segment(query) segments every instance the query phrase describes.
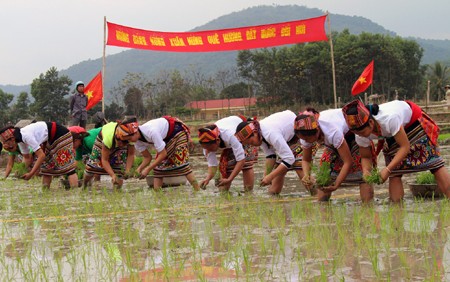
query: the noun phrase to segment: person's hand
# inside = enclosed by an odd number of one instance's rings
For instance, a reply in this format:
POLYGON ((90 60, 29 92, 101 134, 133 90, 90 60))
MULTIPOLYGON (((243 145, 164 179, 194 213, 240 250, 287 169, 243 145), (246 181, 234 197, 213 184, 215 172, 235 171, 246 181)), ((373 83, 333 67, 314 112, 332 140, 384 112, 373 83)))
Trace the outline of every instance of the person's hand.
POLYGON ((270 185, 272 181, 271 177, 267 176, 265 176, 260 182, 260 186, 266 186, 270 185))
POLYGON ((200 188, 204 190, 206 190, 207 186, 209 182, 210 181, 206 179, 200 182, 200 188))
POLYGON ((218 186, 226 186, 231 184, 232 180, 228 178, 223 179, 219 180, 218 186))
POLYGON ((338 189, 338 185, 337 187, 334 183, 333 185, 323 187, 317 188, 323 191, 324 192, 332 192, 338 189))
POLYGON ((142 170, 139 176, 139 179, 145 179, 149 173, 150 171, 150 167, 147 167, 143 169, 142 170))
POLYGON ((379 173, 381 177, 382 181, 383 184, 389 177, 391 173, 391 171, 387 168, 383 168, 379 173))
POLYGON ((133 177, 133 173, 129 171, 127 172, 125 172, 123 176, 123 180, 124 178, 125 180, 133 177))
POLYGON ((315 181, 313 180, 315 180, 312 176, 308 175, 305 175, 301 180, 302 184, 305 186, 309 186, 313 185, 315 181))
POLYGON ((119 184, 119 179, 115 173, 114 175, 113 175, 111 180, 112 184, 119 184))
POLYGON ((22 179, 27 180, 31 179, 33 175, 34 174, 28 173, 24 174, 22 177, 22 179))

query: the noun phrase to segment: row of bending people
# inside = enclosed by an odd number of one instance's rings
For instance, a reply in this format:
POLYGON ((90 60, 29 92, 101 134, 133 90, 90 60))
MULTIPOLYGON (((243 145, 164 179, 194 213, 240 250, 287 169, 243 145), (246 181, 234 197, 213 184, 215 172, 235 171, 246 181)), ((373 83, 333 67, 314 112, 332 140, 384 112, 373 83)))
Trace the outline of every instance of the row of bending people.
POLYGON ((311 176, 311 163, 319 145, 325 145, 325 149, 320 161, 328 161, 331 165, 331 177, 334 183, 317 191, 318 200, 328 200, 332 192, 345 182, 356 183, 360 184, 361 194, 361 199, 366 202, 373 198, 373 188, 362 181, 362 169, 358 162, 359 152, 355 146, 355 137, 349 130, 340 109, 323 111, 320 115, 315 109, 310 108, 296 116, 291 110, 275 113, 259 121, 242 122, 238 127, 236 135, 243 144, 249 144, 262 147, 266 158, 266 170, 260 184, 264 186, 270 185, 268 190, 270 194, 279 194, 282 190, 286 173, 290 170, 294 170, 307 190, 313 192, 312 188, 314 180, 311 176))
POLYGON ((103 126, 97 137, 93 146, 91 155, 87 161, 83 184, 86 188, 91 183, 91 179, 96 175, 110 175, 114 185, 119 189, 123 184, 123 180, 131 176, 131 169, 134 161, 135 151, 136 150, 143 155, 143 161, 136 170, 142 180, 152 171, 154 176, 154 188, 158 189, 162 187, 164 177, 185 176, 195 190, 200 189, 189 162, 189 150, 191 141, 189 128, 182 121, 174 117, 166 116, 158 119, 151 120, 140 126, 135 118, 131 118, 120 122, 111 122, 103 126), (157 152, 154 161, 149 149, 152 144, 157 152))
MULTIPOLYGON (((269 185, 269 193, 278 194, 282 190, 285 176, 288 170, 295 170, 305 187, 310 190, 314 180, 311 176, 311 162, 318 144, 325 146, 320 162, 330 162, 332 185, 320 189, 317 194, 319 200, 328 200, 333 192, 344 183, 359 184, 361 200, 366 203, 373 199, 374 191, 372 186, 364 182, 363 176, 369 175, 376 163, 378 153, 382 148, 385 159, 385 167, 379 173, 383 183, 389 179, 389 196, 392 201, 397 202, 402 200, 404 193, 401 177, 405 174, 429 170, 434 174, 439 188, 445 196, 450 197, 450 175, 445 167, 445 162, 441 156, 437 140, 439 129, 435 122, 417 105, 409 101, 393 101, 379 105, 365 105, 358 100, 349 103, 342 108, 319 112, 310 108, 296 116, 292 111, 286 111, 275 113, 259 121, 254 120, 243 121, 237 126, 235 136, 243 145, 261 147, 266 157, 266 170, 260 183, 263 187, 269 185), (376 138, 378 141, 376 150, 373 143, 376 138)), ((214 151, 217 147, 208 147, 217 144, 228 147, 221 136, 224 123, 230 123, 225 118, 215 124, 199 130, 200 143, 207 153, 214 151)), ((243 167, 241 153, 234 150, 238 164, 226 178, 226 185, 234 178, 243 167)), ((208 176, 203 183, 207 183, 215 172, 209 168, 208 176)), ((246 179, 253 179, 253 176, 244 176, 244 186, 246 179)), ((210 167, 214 166, 214 162, 208 161, 210 167)))
POLYGON ((110 175, 113 184, 117 187, 121 187, 124 179, 130 176, 135 154, 135 146, 145 159, 137 170, 143 179, 152 169, 154 173, 154 187, 158 188, 162 186, 164 176, 185 176, 197 191, 199 186, 195 178, 189 163, 189 150, 190 140, 189 129, 183 122, 176 118, 167 116, 163 118, 152 120, 140 126, 135 118, 128 119, 121 122, 110 122, 103 126, 86 132, 84 128, 74 126, 69 128, 54 122, 37 122, 21 128, 7 127, 0 130, 0 141, 3 148, 9 152, 20 152, 30 169, 22 178, 28 180, 36 175, 41 174, 44 188, 49 188, 53 177, 67 176, 71 188, 78 187, 78 178, 76 173, 76 161, 81 161, 87 155, 86 167, 83 182, 84 187, 90 185, 93 177, 103 175, 110 175), (148 148, 151 144, 155 146, 158 154, 153 162, 148 148), (34 152, 35 158, 34 164, 30 161, 32 157, 30 150, 34 152))
POLYGON ((239 116, 230 116, 198 130, 199 139, 208 163, 208 173, 200 185, 196 180, 189 162, 190 130, 180 119, 168 116, 148 121, 142 125, 138 124, 135 118, 106 124, 102 129, 85 135, 75 131, 70 134, 68 129, 56 123, 38 122, 20 129, 9 127, 0 130, 0 141, 5 149, 12 152, 20 151, 27 160, 31 149, 36 157, 31 169, 23 178, 28 179, 40 171, 43 176, 43 186, 50 186, 52 176, 68 175, 72 187, 78 183, 75 174, 73 149, 85 148, 85 154, 89 154, 86 166, 84 185, 87 186, 95 175, 109 174, 114 184, 120 187, 124 179, 130 175, 136 149, 144 158, 137 171, 142 179, 154 171, 154 188, 161 188, 165 176, 185 176, 195 189, 204 188, 214 176, 218 167, 221 177, 218 183, 221 190, 228 190, 234 178, 242 171, 245 190, 252 190, 254 185, 254 174, 253 167, 257 160, 258 147, 262 147, 266 160, 266 168, 260 186, 269 186, 268 193, 279 194, 282 190, 286 173, 290 170, 294 170, 305 187, 312 191, 311 163, 319 144, 324 146, 324 151, 319 160, 331 163, 332 185, 319 189, 318 200, 326 200, 344 183, 359 184, 362 201, 367 202, 373 198, 373 188, 363 181, 363 176, 368 174, 376 164, 377 153, 371 140, 378 139, 378 145, 382 145, 386 163, 380 175, 383 182, 389 179, 389 194, 392 201, 400 201, 404 193, 401 176, 407 173, 429 170, 435 175, 438 185, 445 195, 450 196, 450 176, 440 155, 437 140, 439 130, 436 124, 420 107, 409 101, 394 101, 383 104, 366 106, 356 99, 342 108, 318 112, 311 107, 297 115, 289 110, 272 114, 260 121, 248 120, 239 116), (148 148, 154 146, 157 152, 154 160, 148 148), (223 149, 218 162, 216 154, 219 148, 223 149), (85 144, 88 135, 91 145, 85 144))

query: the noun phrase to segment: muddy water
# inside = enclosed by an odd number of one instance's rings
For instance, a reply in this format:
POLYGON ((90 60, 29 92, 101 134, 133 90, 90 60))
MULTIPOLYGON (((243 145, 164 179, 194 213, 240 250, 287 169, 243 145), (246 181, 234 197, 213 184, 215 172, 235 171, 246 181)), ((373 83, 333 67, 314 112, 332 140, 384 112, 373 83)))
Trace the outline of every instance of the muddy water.
MULTIPOLYGON (((25 281, 48 280, 114 281, 217 280, 224 281, 245 280, 282 281, 315 280, 446 280, 450 279, 450 205, 446 200, 420 201, 413 199, 406 186, 413 176, 405 178, 405 203, 403 207, 387 205, 387 185, 376 186, 376 198, 373 206, 361 207, 358 187, 344 187, 335 193, 330 204, 318 204, 300 184, 296 175, 290 171, 280 198, 266 195, 267 189, 256 187, 252 193, 242 193, 242 180, 239 176, 229 194, 220 194, 212 184, 204 191, 193 193, 189 187, 169 188, 160 193, 155 193, 147 189, 145 181, 129 180, 121 193, 112 191, 106 176, 94 191, 66 191, 54 188, 49 192, 42 193, 38 180, 27 182, 13 180, 0 183, 0 252, 0 276, 5 280, 25 281)), ((206 174, 206 162, 200 157, 193 157, 196 176, 200 179, 206 174)), ((256 169, 256 179, 262 179, 262 161, 256 169)), ((448 164, 450 150, 446 147, 443 151, 448 164)))

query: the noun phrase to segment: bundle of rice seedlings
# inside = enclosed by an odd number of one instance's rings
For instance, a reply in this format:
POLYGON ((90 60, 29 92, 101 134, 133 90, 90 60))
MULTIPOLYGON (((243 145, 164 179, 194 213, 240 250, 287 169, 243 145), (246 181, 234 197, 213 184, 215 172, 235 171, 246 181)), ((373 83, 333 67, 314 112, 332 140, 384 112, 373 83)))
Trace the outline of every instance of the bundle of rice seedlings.
POLYGON ((363 177, 363 179, 366 183, 371 184, 382 184, 382 179, 380 173, 380 172, 378 169, 378 167, 374 167, 371 171, 370 175, 367 175, 363 177))
POLYGON ((322 162, 320 166, 320 167, 317 168, 315 165, 313 168, 314 173, 315 171, 316 178, 316 182, 317 186, 322 187, 324 187, 330 185, 331 181, 331 172, 330 163, 328 162, 322 162))
POLYGON ((417 174, 416 179, 416 183, 419 184, 436 184, 436 180, 434 176, 431 172, 427 171, 425 172, 421 172, 417 174))
POLYGON ((12 169, 14 173, 17 178, 21 178, 22 176, 28 172, 28 170, 26 164, 22 162, 19 163, 15 162, 12 169))

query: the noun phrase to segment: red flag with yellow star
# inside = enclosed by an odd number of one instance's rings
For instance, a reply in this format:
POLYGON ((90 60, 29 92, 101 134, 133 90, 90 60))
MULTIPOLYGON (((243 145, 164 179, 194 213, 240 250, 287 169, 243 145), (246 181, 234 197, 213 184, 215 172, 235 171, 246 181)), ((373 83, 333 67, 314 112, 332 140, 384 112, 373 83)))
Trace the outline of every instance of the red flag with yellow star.
POLYGON ((354 96, 364 91, 372 84, 373 80, 374 60, 372 60, 369 64, 364 70, 358 79, 353 85, 351 94, 354 96))
POLYGON ((94 106, 100 101, 101 101, 103 97, 102 80, 102 75, 101 71, 85 86, 84 91, 85 94, 88 98, 88 102, 86 108, 88 110, 94 106))

